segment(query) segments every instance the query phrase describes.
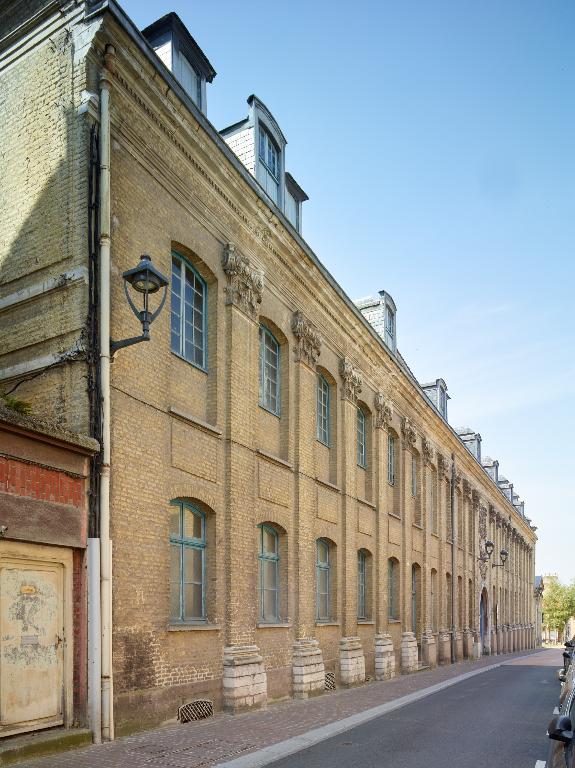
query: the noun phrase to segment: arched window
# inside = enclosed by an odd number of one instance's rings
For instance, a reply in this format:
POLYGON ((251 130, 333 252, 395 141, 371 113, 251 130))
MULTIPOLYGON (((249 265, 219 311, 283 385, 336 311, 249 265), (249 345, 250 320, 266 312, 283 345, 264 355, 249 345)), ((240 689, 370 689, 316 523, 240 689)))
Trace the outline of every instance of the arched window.
POLYGON ((260 545, 259 550, 260 572, 260 621, 265 622, 276 622, 280 621, 279 612, 279 541, 278 534, 271 526, 263 524, 260 527, 260 545))
POLYGON ((171 296, 171 350, 192 364, 205 370, 207 366, 207 297, 206 284, 193 267, 184 259, 176 253, 172 253, 171 296))
POLYGON ((279 197, 280 159, 280 152, 274 141, 268 131, 260 125, 259 130, 258 153, 258 160, 257 179, 274 202, 278 205, 279 197))
POLYGON ((450 573, 446 573, 446 612, 448 630, 449 628, 450 630, 453 624, 452 603, 452 579, 450 573))
POLYGON ((438 602, 439 598, 437 582, 437 571, 434 569, 431 570, 431 623, 433 632, 438 632, 439 610, 438 602))
POLYGON ((318 374, 317 381, 317 440, 329 447, 330 443, 330 390, 328 382, 323 375, 318 374))
POLYGON ((192 505, 180 500, 171 501, 170 519, 171 585, 170 618, 174 622, 202 621, 206 619, 205 607, 205 555, 206 547, 205 514, 192 505))
POLYGON ((357 410, 357 463, 359 467, 366 468, 367 466, 367 455, 366 432, 366 418, 362 409, 358 407, 357 410))
POLYGON ((260 325, 259 334, 260 344, 259 367, 260 380, 259 389, 259 405, 276 415, 280 415, 280 349, 279 344, 273 334, 265 326, 260 325))
POLYGON ((316 567, 317 593, 317 617, 318 621, 329 621, 331 618, 331 561, 330 545, 325 539, 318 539, 316 549, 317 554, 316 567))
POLYGON ((411 494, 413 497, 417 497, 418 483, 418 462, 416 454, 412 454, 411 459, 411 494))
POLYGON ((368 553, 362 549, 358 553, 358 595, 357 618, 365 620, 369 618, 368 601, 368 553))
POLYGON ((395 485, 395 473, 396 451, 396 443, 395 439, 393 435, 389 434, 388 437, 388 451, 387 474, 388 483, 391 485, 395 485))
POLYGON ((411 595, 411 606, 412 628, 413 633, 418 636, 421 620, 421 567, 416 563, 412 564, 411 595))
POLYGON ((388 618, 391 620, 399 620, 399 563, 397 559, 392 557, 388 559, 388 618))

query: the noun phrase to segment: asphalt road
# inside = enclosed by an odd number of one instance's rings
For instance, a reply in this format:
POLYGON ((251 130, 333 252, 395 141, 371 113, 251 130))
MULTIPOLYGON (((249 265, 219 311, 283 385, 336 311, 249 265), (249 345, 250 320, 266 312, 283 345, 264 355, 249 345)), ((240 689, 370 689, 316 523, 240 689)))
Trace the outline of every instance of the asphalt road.
POLYGON ((469 768, 535 768, 536 760, 545 760, 547 752, 546 728, 558 699, 559 685, 556 679, 557 660, 554 655, 542 654, 543 659, 509 664, 459 683, 427 698, 369 722, 275 763, 273 768, 372 768, 386 766, 397 768, 469 768))

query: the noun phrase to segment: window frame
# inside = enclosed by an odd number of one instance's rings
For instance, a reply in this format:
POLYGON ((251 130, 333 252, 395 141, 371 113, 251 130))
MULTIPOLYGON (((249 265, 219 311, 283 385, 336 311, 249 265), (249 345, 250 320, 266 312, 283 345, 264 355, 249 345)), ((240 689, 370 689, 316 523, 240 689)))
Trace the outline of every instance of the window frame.
POLYGON ((282 416, 281 415, 281 345, 271 330, 263 322, 259 326, 259 406, 268 412, 278 417, 282 416), (266 365, 265 352, 266 348, 265 343, 266 338, 270 339, 274 342, 276 351, 277 359, 275 389, 276 408, 275 409, 265 402, 266 394, 266 365))
MULTIPOLYGON (((193 504, 180 499, 170 500, 170 506, 179 507, 179 536, 169 533, 169 547, 179 547, 179 574, 178 578, 179 590, 179 617, 172 616, 170 602, 170 624, 186 624, 203 623, 207 622, 206 604, 206 515, 203 511, 193 504), (201 616, 185 616, 185 606, 184 585, 197 583, 192 581, 188 582, 184 580, 185 573, 184 562, 184 553, 186 549, 201 550, 202 567, 201 596, 201 616), (185 509, 200 518, 202 535, 200 539, 184 536, 184 513, 185 509)), ((172 582, 170 578, 170 591, 172 588, 172 582)))
POLYGON ((329 543, 326 539, 321 538, 316 540, 316 622, 328 622, 332 621, 331 599, 331 547, 329 543), (320 592, 320 572, 327 572, 327 592, 320 592), (327 614, 323 617, 320 612, 320 595, 325 595, 327 607, 327 614), (325 547, 326 557, 326 561, 320 561, 320 546, 325 547))
POLYGON ((359 405, 357 408, 356 429, 357 465, 363 469, 367 469, 367 430, 366 425, 367 419, 365 414, 359 405))
POLYGON ((330 385, 326 378, 320 373, 317 373, 317 380, 316 422, 316 439, 321 443, 327 447, 331 447, 330 423, 331 411, 330 385), (321 423, 325 420, 325 425, 321 423))
MULTIPOLYGON (((202 371, 207 372, 208 368, 208 347, 207 343, 208 325, 208 295, 207 284, 205 280, 187 259, 176 251, 172 251, 170 297, 170 350, 173 354, 202 371), (202 360, 201 364, 187 357, 185 353, 186 343, 185 328, 186 324, 185 307, 185 291, 186 269, 191 272, 202 288, 202 309, 201 313, 202 323, 201 331, 202 335, 202 360), (178 298, 180 303, 179 318, 179 350, 174 349, 172 327, 174 312, 173 306, 174 288, 174 262, 178 262, 180 267, 180 280, 181 288, 178 298)), ((201 347, 195 345, 193 336, 191 340, 193 350, 201 347)), ((196 308, 192 307, 192 318, 196 308)), ((192 330, 197 327, 192 324, 192 330)))
POLYGON ((367 591, 367 555, 364 549, 360 549, 358 552, 358 587, 357 610, 357 616, 358 620, 368 620, 367 591))
POLYGON ((400 606, 399 583, 398 579, 399 573, 399 562, 395 557, 390 557, 388 560, 388 621, 400 621, 400 606))
POLYGON ((395 470, 396 440, 394 436, 390 434, 388 434, 387 479, 388 484, 391 486, 395 486, 396 477, 395 476, 395 470))
POLYGON ((264 523, 259 525, 259 551, 258 555, 259 563, 259 619, 260 623, 265 623, 272 624, 281 622, 280 613, 280 558, 279 547, 280 541, 278 531, 272 526, 264 523), (272 561, 275 565, 275 589, 265 586, 265 572, 264 563, 272 561), (275 592, 275 609, 273 618, 265 618, 265 592, 275 592), (273 534, 276 547, 276 553, 272 554, 266 553, 264 549, 264 531, 273 534))
POLYGON ((395 313, 392 307, 387 302, 385 305, 385 324, 384 331, 386 344, 390 349, 394 349, 395 341, 395 313))
POLYGON ((413 498, 417 498, 418 483, 417 460, 417 456, 412 453, 411 456, 411 494, 413 498))
POLYGON ((281 172, 280 169, 281 151, 274 140, 269 131, 261 121, 258 122, 258 159, 264 166, 279 186, 281 172), (276 172, 274 172, 268 161, 270 147, 275 154, 275 158, 276 172), (262 137, 264 140, 264 156, 262 156, 262 137))

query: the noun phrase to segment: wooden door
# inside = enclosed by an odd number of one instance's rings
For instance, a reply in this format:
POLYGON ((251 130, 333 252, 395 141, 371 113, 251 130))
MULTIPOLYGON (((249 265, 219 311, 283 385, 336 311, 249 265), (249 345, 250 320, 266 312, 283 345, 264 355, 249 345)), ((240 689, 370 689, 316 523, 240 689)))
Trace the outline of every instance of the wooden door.
POLYGON ((0 564, 0 735, 53 726, 64 723, 64 568, 60 563, 4 558, 0 564))

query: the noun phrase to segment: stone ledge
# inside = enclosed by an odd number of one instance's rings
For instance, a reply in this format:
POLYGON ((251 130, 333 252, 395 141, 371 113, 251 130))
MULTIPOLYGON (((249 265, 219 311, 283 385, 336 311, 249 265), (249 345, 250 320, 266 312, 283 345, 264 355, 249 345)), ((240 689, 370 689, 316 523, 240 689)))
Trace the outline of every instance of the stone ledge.
POLYGON ((52 730, 41 731, 21 736, 9 737, 0 743, 0 766, 9 765, 25 760, 31 759, 85 746, 92 744, 92 733, 87 729, 71 729, 60 728, 52 730))

